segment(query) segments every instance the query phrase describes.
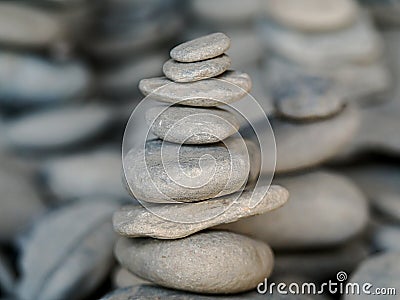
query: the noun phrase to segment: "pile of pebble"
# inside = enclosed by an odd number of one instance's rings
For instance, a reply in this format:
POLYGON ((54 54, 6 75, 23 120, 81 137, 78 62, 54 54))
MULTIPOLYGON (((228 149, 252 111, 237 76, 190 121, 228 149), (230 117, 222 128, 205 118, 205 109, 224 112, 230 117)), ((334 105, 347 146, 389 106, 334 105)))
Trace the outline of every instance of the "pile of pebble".
POLYGON ((338 92, 349 100, 365 101, 387 89, 390 83, 390 77, 382 59, 382 41, 366 12, 359 8, 356 2, 352 0, 329 1, 309 0, 298 1, 284 0, 285 1, 272 0, 266 1, 265 12, 266 16, 263 21, 259 22, 260 37, 265 41, 265 45, 274 55, 266 64, 267 71, 266 84, 271 87, 279 85, 281 80, 286 80, 288 75, 298 72, 329 77, 337 84, 338 92))
MULTIPOLYGON (((330 279, 337 280, 338 271, 346 271, 349 282, 372 283, 374 287, 393 287, 400 291, 400 208, 399 204, 400 106, 400 58, 399 1, 363 0, 248 0, 100 0, 0 1, 0 299, 14 300, 107 299, 273 299, 319 300, 338 299, 338 295, 259 295, 252 289, 268 275, 268 282, 281 283, 325 282, 330 279), (159 165, 161 148, 169 162, 177 163, 171 156, 180 146, 186 174, 197 177, 200 165, 206 178, 215 163, 220 169, 205 190, 187 189, 165 182, 160 168, 154 168, 154 177, 128 176, 142 206, 127 193, 121 181, 121 138, 131 109, 141 100, 140 92, 161 102, 141 117, 151 131, 146 145, 147 163, 159 165), (252 93, 268 115, 275 137, 277 149, 277 166, 273 185, 257 207, 248 207, 249 185, 242 191, 240 184, 258 176, 247 128, 238 115, 218 102, 242 100, 231 104, 249 106, 247 99, 234 85, 252 93), (232 40, 220 33, 212 44, 222 46, 217 57, 178 58, 176 50, 165 67, 166 77, 159 77, 171 46, 213 32, 225 32, 232 40), (218 174, 227 174, 228 158, 226 149, 234 150, 234 161, 245 161, 229 179, 218 174), (202 64, 206 61, 218 62, 218 68, 205 68, 206 74, 177 67, 202 64), (123 237, 116 247, 122 266, 115 262, 113 251, 117 238, 112 226, 123 237), (243 154, 238 132, 242 135, 249 152, 243 154), (188 73, 202 79, 183 83, 188 73), (205 148, 216 158, 215 162, 202 155, 205 148), (165 195, 175 197, 173 203, 165 203, 165 195), (209 128, 206 135, 197 133, 209 128), (231 295, 249 289, 254 291, 231 295)), ((138 168, 133 175, 144 169, 132 151, 126 159, 138 168)), ((189 186, 193 183, 174 168, 173 177, 189 186)), ((342 299, 366 299, 365 295, 343 295, 342 299)), ((271 169, 263 169, 259 178, 269 177, 271 169)), ((198 53, 198 41, 188 53, 198 53)))
MULTIPOLYGON (((203 231, 208 228, 272 210, 286 203, 288 196, 286 189, 276 185, 271 186, 267 194, 267 187, 257 187, 254 192, 262 201, 252 209, 249 205, 253 190, 246 190, 238 195, 249 176, 250 162, 243 140, 234 136, 240 125, 232 112, 216 106, 242 99, 251 86, 251 81, 247 74, 229 70, 230 58, 223 53, 229 48, 230 39, 222 33, 215 33, 186 42, 173 48, 170 53, 172 59, 166 62, 163 68, 166 77, 141 80, 140 87, 144 94, 164 102, 173 102, 172 106, 158 106, 148 111, 147 117, 151 130, 159 139, 146 141, 145 150, 132 148, 124 158, 126 181, 132 193, 138 200, 158 204, 125 207, 115 214, 113 220, 115 230, 120 234, 131 238, 122 238, 116 245, 116 256, 121 265, 139 277, 162 286, 192 292, 215 294, 238 293, 255 288, 259 282, 270 275, 273 265, 272 251, 267 244, 242 235, 221 230, 203 231), (196 166, 198 160, 207 155, 214 157, 216 165, 204 161, 196 166), (187 217, 188 222, 179 221, 181 216, 187 217), (175 155, 179 155, 179 161, 176 165, 175 155), (220 95, 215 99, 214 94, 220 95)), ((139 296, 137 290, 131 297, 139 296)), ((118 293, 109 299, 120 297, 118 293)))

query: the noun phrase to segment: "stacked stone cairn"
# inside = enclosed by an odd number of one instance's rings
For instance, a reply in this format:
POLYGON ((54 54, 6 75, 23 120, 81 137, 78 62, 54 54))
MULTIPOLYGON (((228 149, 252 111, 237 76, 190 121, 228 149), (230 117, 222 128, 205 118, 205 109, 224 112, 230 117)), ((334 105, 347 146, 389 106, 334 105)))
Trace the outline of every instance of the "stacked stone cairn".
POLYGON ((356 1, 348 0, 332 1, 326 0, 322 1, 312 0, 297 1, 285 0, 268 0, 265 6, 265 18, 259 23, 260 36, 265 42, 265 44, 274 55, 266 65, 268 73, 266 83, 269 87, 279 85, 279 81, 286 76, 298 72, 306 72, 310 74, 328 77, 338 84, 338 92, 348 99, 364 102, 372 97, 385 91, 390 83, 390 76, 382 58, 382 40, 372 23, 369 15, 358 6, 356 1))
POLYGON ((250 89, 251 81, 248 75, 237 71, 227 71, 230 65, 230 59, 224 52, 229 48, 230 40, 224 33, 215 33, 178 45, 170 51, 171 59, 165 63, 163 69, 166 77, 145 79, 140 82, 140 88, 143 93, 163 102, 176 103, 170 106, 163 106, 161 112, 157 115, 157 107, 148 111, 146 117, 150 125, 150 131, 159 139, 147 140, 144 149, 131 149, 124 158, 125 177, 131 193, 143 204, 124 207, 114 214, 113 222, 115 231, 124 237, 118 241, 115 251, 116 256, 121 265, 137 276, 161 286, 185 291, 210 294, 226 294, 237 293, 253 289, 272 273, 273 255, 267 244, 243 235, 217 229, 206 230, 222 223, 229 223, 252 215, 265 213, 281 206, 287 201, 288 195, 286 189, 276 185, 268 187, 256 188, 252 191, 262 200, 252 208, 249 204, 253 192, 247 188, 240 194, 249 177, 250 165, 247 151, 242 151, 243 140, 234 136, 240 125, 233 112, 215 106, 231 103, 244 97, 250 89), (215 162, 204 161, 205 155, 212 155, 215 162), (174 160, 178 153, 179 161, 174 160))

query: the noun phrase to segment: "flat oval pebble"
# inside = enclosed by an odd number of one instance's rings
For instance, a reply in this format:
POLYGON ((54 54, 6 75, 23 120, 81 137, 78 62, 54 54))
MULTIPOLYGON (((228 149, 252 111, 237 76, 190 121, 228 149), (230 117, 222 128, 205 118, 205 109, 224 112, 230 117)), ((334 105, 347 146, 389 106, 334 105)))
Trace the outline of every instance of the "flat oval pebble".
POLYGON ((277 56, 273 56, 269 58, 264 67, 264 74, 263 82, 266 86, 267 90, 272 91, 288 80, 293 80, 292 77, 306 75, 326 78, 332 81, 335 87, 338 96, 343 97, 347 102, 356 101, 363 102, 375 99, 373 96, 379 95, 383 92, 387 91, 390 85, 391 79, 389 71, 385 65, 381 60, 377 60, 368 64, 359 64, 355 63, 347 64, 340 64, 327 68, 323 66, 304 66, 296 64, 277 56))
POLYGON ((22 149, 30 149, 39 150, 54 149, 72 146, 98 136, 113 122, 113 112, 105 107, 96 105, 76 105, 67 107, 58 107, 54 109, 38 111, 28 115, 24 115, 6 124, 5 132, 7 140, 10 146, 22 149))
POLYGON ((109 203, 95 202, 79 202, 75 204, 62 207, 50 213, 40 220, 33 228, 25 243, 20 262, 22 276, 18 284, 17 293, 20 299, 27 300, 62 300, 83 298, 96 288, 106 277, 113 264, 113 246, 116 239, 109 221, 113 211, 118 207, 109 203))
MULTIPOLYGON (((351 107, 346 107, 343 111, 333 117, 313 122, 308 122, 298 123, 276 118, 270 118, 271 125, 274 132, 277 150, 277 155, 276 172, 287 172, 309 167, 319 164, 333 157, 351 141, 355 134, 359 125, 359 116, 357 111, 351 107), (318 147, 315 147, 315 143, 318 138, 318 147)), ((264 172, 271 170, 261 170, 264 172)))
POLYGON ((231 63, 231 59, 227 55, 223 54, 223 55, 210 59, 202 61, 189 63, 183 63, 175 61, 172 59, 167 61, 163 66, 163 71, 166 77, 176 82, 192 82, 218 76, 224 72, 229 68, 231 63))
MULTIPOLYGON (((191 293, 160 287, 154 285, 146 284, 142 284, 140 285, 136 284, 129 287, 122 288, 114 291, 106 295, 99 300, 116 300, 139 299, 152 299, 175 300, 213 300, 217 299, 223 300, 227 300, 231 299, 236 300, 242 300, 263 299, 263 296, 255 292, 250 292, 242 294, 236 295, 225 296, 215 295, 210 296, 191 293)), ((272 300, 281 300, 277 298, 273 297, 272 300)))
POLYGON ((31 178, 22 172, 20 172, 13 167, 5 167, 2 161, 0 167, 0 189, 2 194, 1 198, 0 221, 0 240, 5 241, 13 239, 30 225, 32 221, 33 221, 44 212, 45 206, 40 197, 38 191, 35 187, 31 178))
POLYGON ((145 150, 134 148, 128 152, 124 158, 124 166, 125 176, 132 192, 138 200, 157 203, 174 202, 194 202, 234 193, 240 189, 246 182, 249 175, 249 158, 246 146, 241 139, 231 138, 221 143, 209 145, 182 145, 156 140, 146 142, 145 150))
POLYGON ((266 187, 258 187, 254 192, 254 196, 252 190, 243 192, 240 196, 235 194, 225 196, 207 201, 203 201, 195 203, 169 204, 170 205, 158 204, 152 206, 148 209, 142 206, 126 206, 114 214, 113 221, 115 231, 119 234, 130 237, 152 237, 160 239, 175 239, 184 237, 204 229, 224 223, 230 223, 249 216, 263 214, 280 207, 285 204, 289 196, 287 190, 279 186, 271 186, 265 195, 266 187), (251 202, 252 197, 260 198, 260 202, 253 208, 251 202))
POLYGON ((176 106, 158 106, 150 109, 146 112, 146 120, 153 134, 164 140, 175 143, 182 144, 202 144, 215 143, 221 141, 234 134, 239 130, 240 123, 234 113, 220 108, 199 108, 176 106))
POLYGON ((238 234, 222 231, 201 232, 183 239, 173 240, 159 240, 147 238, 129 239, 119 239, 115 251, 117 258, 121 264, 132 272, 141 277, 162 286, 191 292, 221 294, 242 292, 253 289, 271 273, 273 265, 273 253, 267 244, 238 234))
POLYGON ((62 38, 63 30, 61 22, 54 16, 44 10, 35 9, 33 6, 25 5, 20 3, 4 2, 0 4, 0 43, 2 44, 26 47, 36 47, 47 46, 58 41, 62 38))
POLYGON ((216 78, 206 79, 200 81, 188 83, 176 83, 164 77, 146 79, 142 79, 139 84, 139 88, 144 95, 150 95, 152 99, 164 102, 193 106, 215 106, 232 103, 244 97, 250 91, 252 84, 249 74, 236 71, 227 71, 216 78))
POLYGON ((269 243, 272 247, 283 249, 318 248, 342 244, 361 232, 366 226, 369 215, 367 201, 359 189, 349 180, 345 177, 322 171, 318 171, 301 175, 279 178, 276 181, 289 190, 290 198, 286 205, 279 209, 264 215, 250 217, 231 224, 222 225, 218 228, 226 229, 249 235, 269 243))
POLYGON ((49 160, 42 164, 40 170, 40 174, 52 194, 56 196, 59 201, 67 201, 72 199, 88 197, 110 197, 116 201, 119 199, 127 198, 128 195, 121 182, 121 172, 122 168, 121 155, 120 151, 106 150, 98 150, 71 155, 49 160))
POLYGON ((223 54, 227 51, 230 46, 230 38, 223 33, 215 33, 204 36, 195 39, 181 44, 173 48, 170 52, 170 56, 175 60, 181 62, 195 62, 205 60, 219 56, 223 54))
POLYGON ((352 283, 358 283, 362 289, 363 285, 367 283, 371 285, 369 290, 371 295, 366 295, 365 293, 344 295, 344 300, 363 299, 378 299, 397 300, 399 295, 396 295, 400 289, 400 252, 396 253, 379 254, 371 257, 362 262, 357 269, 352 275, 348 281, 352 283), (374 295, 372 294, 376 288, 387 288, 393 288, 396 292, 395 295, 374 295))
POLYGON ((82 96, 87 92, 91 83, 91 75, 86 65, 79 61, 54 62, 41 57, 32 55, 0 51, 0 86, 2 87, 0 91, 0 104, 7 106, 15 107, 40 105, 57 102, 60 102, 82 96))
POLYGON ((334 115, 342 109, 344 105, 344 100, 337 89, 333 88, 333 84, 330 80, 320 77, 303 75, 282 82, 272 90, 272 94, 275 105, 278 112, 285 117, 296 120, 313 119, 322 118, 334 115))
POLYGON ((337 30, 350 25, 355 21, 358 12, 358 8, 354 2, 350 0, 337 0, 333 1, 327 0, 269 0, 265 2, 265 11, 267 15, 283 25, 291 27, 296 30, 313 31, 326 31, 337 30))
POLYGON ((361 15, 355 24, 348 28, 328 34, 323 32, 310 34, 292 30, 271 22, 261 22, 259 27, 261 36, 269 49, 291 61, 307 66, 313 66, 330 68, 342 64, 356 63, 361 64, 367 64, 376 61, 382 53, 382 47, 383 43, 381 39, 367 15, 361 15))

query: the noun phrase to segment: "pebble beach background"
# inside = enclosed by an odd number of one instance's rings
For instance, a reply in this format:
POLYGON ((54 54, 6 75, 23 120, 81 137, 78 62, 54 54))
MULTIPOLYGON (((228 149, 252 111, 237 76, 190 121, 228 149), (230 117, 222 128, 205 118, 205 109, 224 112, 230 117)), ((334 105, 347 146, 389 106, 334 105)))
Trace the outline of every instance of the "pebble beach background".
MULTIPOLYGON (((400 299, 400 1, 378 0, 246 0, 29 0, 8 1, 0 0, 0 300, 126 299, 212 299, 218 296, 203 296, 164 289, 137 277, 117 264, 114 253, 117 236, 113 229, 112 216, 123 205, 134 202, 122 183, 121 143, 126 124, 133 109, 144 98, 138 87, 140 79, 162 76, 162 67, 173 47, 185 41, 214 32, 224 32, 232 41, 227 53, 232 61, 230 69, 246 72, 252 79, 251 95, 257 100, 269 118, 276 139, 277 161, 273 184, 279 184, 289 191, 289 201, 279 210, 219 226, 268 243, 274 252, 271 280, 275 282, 322 282, 335 279, 339 270, 347 273, 351 282, 370 282, 379 287, 397 288, 396 296, 372 296, 367 299, 400 299)), ((364 295, 342 295, 335 294, 269 297, 254 293, 224 297, 220 299, 365 299, 364 295)))

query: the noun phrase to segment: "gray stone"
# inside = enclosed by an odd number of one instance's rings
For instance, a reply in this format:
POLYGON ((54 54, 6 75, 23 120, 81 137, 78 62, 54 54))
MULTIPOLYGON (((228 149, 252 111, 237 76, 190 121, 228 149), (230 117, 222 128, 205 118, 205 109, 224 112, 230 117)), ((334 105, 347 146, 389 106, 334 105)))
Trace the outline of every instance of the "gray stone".
POLYGON ((366 226, 368 218, 368 207, 367 202, 360 190, 349 180, 345 177, 321 171, 300 175, 295 175, 275 180, 289 190, 290 198, 284 207, 264 215, 250 217, 234 223, 218 226, 222 229, 226 229, 251 236, 267 242, 274 248, 285 249, 318 248, 342 244, 361 232, 366 226))
POLYGON ((380 251, 393 252, 400 252, 400 226, 396 225, 382 224, 373 229, 371 238, 373 245, 376 249, 380 251))
POLYGON ((6 124, 5 132, 7 140, 10 146, 22 149, 31 149, 38 150, 64 148, 62 147, 72 146, 100 135, 113 121, 113 112, 105 107, 97 105, 77 105, 66 107, 58 107, 54 109, 44 110, 21 116, 17 119, 13 120, 6 124))
POLYGON ((215 78, 189 83, 176 83, 166 78, 153 78, 140 80, 139 88, 144 95, 151 95, 151 98, 157 100, 165 102, 194 106, 214 106, 232 103, 246 96, 251 88, 251 78, 245 73, 234 71, 226 71, 225 73, 215 78))
MULTIPOLYGON (((276 172, 282 173, 309 167, 319 164, 332 158, 351 141, 357 130, 359 123, 359 116, 357 111, 351 107, 346 107, 342 112, 330 118, 314 122, 295 123, 276 118, 270 119, 271 125, 274 132, 277 150, 277 155, 276 172), (318 147, 314 144, 318 141, 318 147)), ((262 172, 270 172, 270 170, 262 170, 262 172)))
POLYGON ((181 44, 173 48, 170 52, 171 58, 179 62, 195 62, 210 59, 221 55, 225 53, 230 46, 230 38, 223 33, 215 33, 206 35, 181 44))
POLYGON ((260 1, 256 0, 247 0, 245 6, 241 0, 195 0, 191 2, 191 7, 194 14, 201 20, 206 20, 210 21, 214 23, 225 24, 230 23, 234 25, 241 23, 250 22, 259 14, 261 6, 260 5, 260 1))
POLYGON ((122 265, 137 275, 162 286, 192 292, 220 294, 227 293, 236 293, 246 291, 256 287, 258 283, 271 274, 273 263, 273 253, 267 244, 234 233, 219 231, 197 233, 180 240, 158 240, 146 238, 134 239, 119 239, 115 250, 117 258, 122 265))
POLYGON ((157 106, 150 109, 146 112, 146 120, 153 134, 162 139, 171 142, 181 144, 202 144, 215 143, 223 140, 236 133, 239 129, 240 123, 234 113, 230 111, 218 108, 199 108, 176 106, 157 106))
MULTIPOLYGON (((134 286, 127 287, 116 290, 104 296, 101 300, 116 300, 139 299, 148 299, 183 300, 211 300, 215 299, 226 300, 230 299, 237 300, 242 300, 263 299, 261 295, 255 292, 251 292, 238 295, 222 296, 214 295, 210 296, 191 293, 169 289, 164 288, 146 284, 138 285, 135 284, 134 286)), ((278 300, 278 298, 273 297, 272 300, 278 300)))
POLYGON ((400 129, 400 124, 399 120, 400 112, 400 102, 397 97, 395 97, 386 103, 379 105, 365 107, 360 110, 360 125, 351 143, 343 150, 342 157, 349 157, 363 151, 373 151, 398 156, 400 153, 400 137, 398 133, 400 129))
POLYGON ((366 64, 375 61, 382 53, 382 42, 380 37, 369 20, 368 16, 362 14, 353 26, 327 34, 323 32, 319 33, 303 33, 283 27, 271 22, 265 22, 260 24, 260 31, 265 41, 266 46, 276 53, 294 62, 304 65, 326 67, 350 63, 361 63, 366 64))
POLYGON ((122 288, 129 287, 142 284, 149 284, 151 283, 147 281, 138 277, 129 271, 124 268, 118 267, 113 273, 112 279, 113 283, 113 286, 117 288, 122 288))
POLYGON ((319 282, 322 280, 336 278, 336 276, 339 271, 343 271, 349 274, 356 268, 359 263, 368 257, 369 253, 367 245, 360 241, 355 240, 339 247, 314 251, 300 251, 285 253, 276 253, 275 257, 274 272, 274 276, 280 277, 285 276, 302 276, 307 278, 306 282, 319 282))
POLYGON ((339 96, 344 98, 348 101, 366 102, 376 98, 375 96, 382 94, 389 88, 391 82, 390 73, 385 64, 380 60, 367 64, 362 64, 352 63, 340 64, 327 68, 323 66, 303 66, 288 61, 282 58, 275 56, 271 56, 267 61, 265 65, 265 75, 263 81, 268 91, 273 90, 282 85, 283 82, 290 80, 297 76, 308 76, 325 77, 332 80, 339 96))
POLYGON ((9 263, 4 255, 0 251, 0 291, 6 292, 8 294, 12 293, 12 292, 14 288, 15 279, 15 275, 11 268, 9 263))
POLYGON ((4 45, 12 45, 24 47, 34 47, 32 48, 54 45, 54 43, 61 41, 63 34, 63 30, 61 22, 54 16, 42 10, 36 9, 31 6, 9 2, 0 3, 0 43, 4 45))
POLYGON ((201 230, 224 223, 230 223, 246 217, 265 213, 278 208, 285 204, 289 196, 288 192, 283 188, 279 186, 271 186, 265 195, 266 187, 260 187, 255 190, 253 196, 253 190, 246 191, 239 195, 234 194, 206 201, 194 203, 172 204, 167 205, 163 204, 157 204, 147 209, 141 206, 127 206, 115 213, 113 219, 114 229, 118 234, 130 237, 152 237, 160 239, 175 239, 185 237, 201 230), (251 204, 252 197, 261 201, 254 207, 251 204), (183 215, 189 219, 185 222, 181 221, 183 215))
POLYGON ((170 202, 194 202, 225 195, 238 191, 246 182, 249 175, 249 156, 243 140, 231 138, 221 143, 209 145, 181 145, 155 140, 146 142, 145 149, 132 148, 124 158, 124 169, 126 178, 130 188, 137 199, 149 202, 161 203, 170 202))
POLYGON ((398 222, 400 222, 400 168, 388 165, 371 165, 367 166, 363 166, 351 169, 345 170, 345 173, 352 178, 352 179, 360 188, 365 194, 374 208, 384 215, 389 217, 398 222))
POLYGON ((21 299, 26 300, 40 299, 45 300, 54 300, 82 298, 96 288, 108 274, 113 262, 113 246, 116 239, 109 222, 112 212, 117 206, 109 203, 91 202, 89 203, 78 203, 58 209, 40 220, 33 228, 24 247, 20 264, 22 276, 17 289, 17 293, 21 299))
POLYGON ((230 67, 231 62, 230 57, 224 54, 215 58, 210 59, 202 61, 189 63, 183 63, 177 62, 171 59, 166 62, 163 66, 163 71, 166 77, 176 82, 192 82, 200 80, 218 76, 224 72, 230 67))
POLYGON ((87 91, 91 82, 91 75, 85 65, 78 61, 56 62, 52 62, 36 56, 24 54, 0 51, 0 86, 2 87, 0 93, 0 103, 7 106, 42 105, 49 103, 59 102, 83 96, 87 91))
MULTIPOLYGON (((390 253, 384 254, 375 255, 363 261, 349 279, 349 282, 358 283, 361 287, 366 283, 370 283, 373 287, 369 290, 373 293, 376 288, 394 288, 397 293, 400 289, 400 253, 390 253)), ((344 300, 359 299, 381 299, 394 300, 398 299, 398 295, 367 295, 363 293, 358 294, 349 294, 344 296, 344 300)))
POLYGON ((45 207, 31 179, 27 174, 20 172, 13 166, 6 167, 3 163, 1 163, 0 170, 0 188, 2 196, 1 197, 0 222, 0 240, 10 240, 14 238, 30 225, 30 223, 44 211, 45 207))
POLYGON ((292 119, 304 120, 305 119, 312 119, 328 117, 334 115, 342 109, 344 105, 344 101, 337 89, 335 89, 332 82, 328 79, 314 76, 305 76, 307 75, 297 77, 292 80, 288 80, 283 82, 272 91, 273 98, 278 112, 285 117, 292 119))
POLYGON ((267 15, 283 25, 290 27, 296 30, 319 32, 326 31, 332 31, 339 30, 352 24, 356 19, 358 12, 358 6, 351 0, 339 0, 335 1, 325 0, 270 0, 265 2, 265 11, 267 15))
POLYGON ((122 198, 126 198, 128 195, 123 186, 120 178, 122 169, 121 156, 120 151, 106 150, 89 152, 66 156, 60 158, 49 160, 41 165, 41 175, 45 180, 45 182, 50 191, 61 201, 71 200, 75 198, 98 197, 109 197, 116 200, 122 198))

